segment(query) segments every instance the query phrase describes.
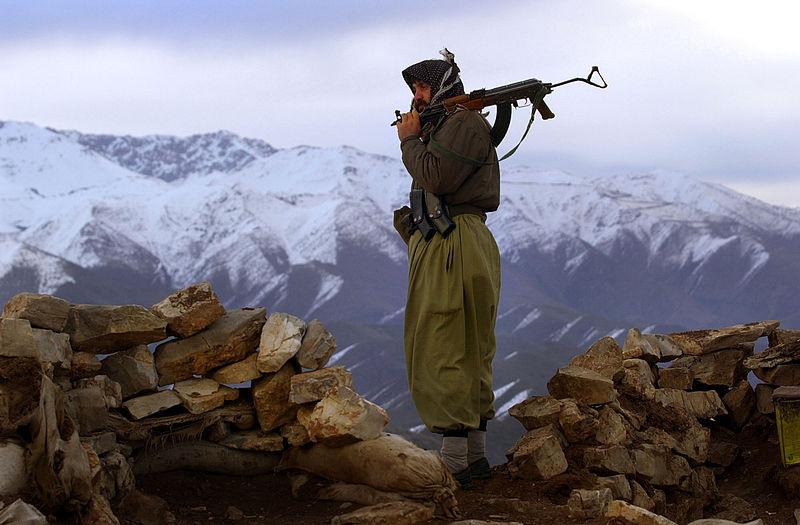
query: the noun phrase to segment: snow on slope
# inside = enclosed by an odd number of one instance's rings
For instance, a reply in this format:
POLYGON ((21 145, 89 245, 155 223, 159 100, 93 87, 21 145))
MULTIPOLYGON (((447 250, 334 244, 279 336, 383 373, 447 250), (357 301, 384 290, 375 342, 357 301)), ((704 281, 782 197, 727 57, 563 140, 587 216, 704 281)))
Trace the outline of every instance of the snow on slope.
MULTIPOLYGON (((111 248, 97 241, 98 236, 117 246, 115 257, 121 259, 139 250, 152 254, 178 287, 216 273, 226 274, 233 285, 256 281, 273 290, 286 286, 285 267, 313 262, 335 265, 342 241, 368 246, 401 263, 406 255, 391 226, 391 210, 406 202, 409 182, 400 160, 368 154, 350 147, 272 149, 269 145, 223 132, 182 138, 158 136, 137 138, 82 135, 76 132, 60 132, 22 123, 0 122, 0 230, 34 247, 85 267, 102 264, 111 248), (174 158, 174 149, 186 153, 183 164, 174 158)), ((513 263, 528 246, 542 250, 566 249, 565 272, 576 272, 592 249, 608 254, 618 240, 629 234, 643 243, 654 257, 678 268, 691 263, 696 273, 713 253, 734 242, 750 262, 750 271, 741 277, 744 283, 769 260, 770 254, 752 232, 792 235, 800 233, 800 210, 769 205, 720 186, 673 174, 659 173, 590 178, 557 171, 537 172, 525 167, 504 167, 501 209, 488 220, 504 256, 513 263), (721 232, 718 224, 736 225, 721 232)), ((341 285, 329 275, 316 303, 331 300, 341 285)))

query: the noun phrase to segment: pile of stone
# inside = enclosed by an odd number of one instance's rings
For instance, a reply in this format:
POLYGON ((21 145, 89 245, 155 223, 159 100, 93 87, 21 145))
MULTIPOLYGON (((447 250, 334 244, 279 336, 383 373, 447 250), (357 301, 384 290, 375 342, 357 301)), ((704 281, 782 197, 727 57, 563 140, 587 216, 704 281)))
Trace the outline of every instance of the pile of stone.
MULTIPOLYGON (((237 454, 280 453, 284 448, 316 442, 336 446, 380 437, 389 419, 385 411, 353 391, 351 374, 342 367, 325 368, 337 347, 334 338, 317 319, 308 323, 285 313, 274 313, 267 317, 265 308, 245 308, 227 311, 206 281, 176 292, 149 309, 139 306, 110 306, 71 304, 53 296, 25 293, 13 297, 4 307, 0 327, 0 496, 20 494, 46 513, 79 513, 85 523, 118 523, 108 503, 129 493, 134 485, 132 467, 136 453, 162 449, 171 443, 186 441, 203 444, 200 463, 222 449, 220 465, 237 465, 237 454)), ((255 463, 246 459, 243 464, 250 469, 255 463)), ((278 461, 266 463, 270 470, 278 461)))
MULTIPOLYGON (((717 329, 659 335, 630 330, 622 348, 611 338, 605 336, 555 374, 548 384, 549 395, 533 397, 508 410, 528 431, 507 454, 509 471, 514 477, 564 483, 573 489, 568 504, 572 515, 585 518, 602 515, 611 500, 622 500, 682 523, 703 517, 704 509, 745 502, 732 495, 719 494, 715 478, 732 465, 740 451, 735 438, 747 425, 764 425, 765 414, 773 413, 771 398, 773 386, 800 383, 800 332, 779 330, 777 321, 767 321, 717 329), (755 391, 746 377, 751 369, 768 384, 759 384, 755 391), (771 347, 754 356, 755 341, 766 336, 771 347)), ((736 516, 748 520, 755 516, 736 516)))

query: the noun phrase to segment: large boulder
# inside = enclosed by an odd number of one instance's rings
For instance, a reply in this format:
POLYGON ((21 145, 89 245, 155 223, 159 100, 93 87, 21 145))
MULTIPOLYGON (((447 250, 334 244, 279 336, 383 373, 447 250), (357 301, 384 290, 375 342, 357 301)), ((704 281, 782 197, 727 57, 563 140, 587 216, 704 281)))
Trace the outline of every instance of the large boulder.
POLYGON ((306 328, 305 322, 298 318, 285 313, 273 313, 266 322, 262 330, 257 361, 257 369, 262 372, 276 372, 288 362, 299 351, 306 328))
POLYGON ((516 478, 536 480, 545 480, 567 471, 568 465, 562 446, 563 437, 559 433, 558 429, 552 424, 526 433, 507 454, 509 458, 508 469, 510 474, 516 478))
POLYGON ((225 309, 207 280, 178 291, 151 307, 151 311, 167 322, 167 328, 169 332, 185 338, 193 335, 205 329, 225 314, 225 309))
POLYGON ((296 355, 297 362, 305 369, 316 370, 320 369, 326 365, 333 354, 336 350, 336 342, 334 336, 326 329, 319 320, 314 319, 309 323, 303 336, 301 345, 296 355))
POLYGON ((624 359, 642 359, 650 363, 664 362, 679 358, 683 353, 681 347, 670 336, 657 334, 642 334, 639 330, 634 328, 629 330, 622 352, 624 359))
POLYGON ((666 368, 659 369, 658 387, 662 388, 668 388, 682 390, 691 390, 693 383, 693 375, 691 369, 687 367, 674 366, 666 368))
POLYGON ((64 331, 70 335, 70 342, 74 351, 86 352, 98 354, 109 354, 141 344, 146 344, 164 339, 166 335, 166 322, 142 306, 134 305, 115 306, 101 305, 72 305, 64 331))
POLYGON ((298 421, 307 429, 312 442, 322 442, 330 446, 342 446, 356 441, 374 439, 380 436, 389 421, 389 417, 384 409, 360 396, 349 387, 336 387, 326 394, 324 398, 317 403, 311 411, 301 411, 297 413, 298 421))
POLYGON ((241 360, 254 351, 258 344, 258 338, 265 321, 265 308, 244 308, 229 312, 215 322, 203 332, 185 339, 170 341, 161 344, 156 348, 155 355, 156 368, 159 376, 159 385, 166 385, 190 378, 194 375, 202 375, 215 368, 241 360))
POLYGON ((526 430, 532 430, 558 422, 562 406, 562 402, 549 395, 532 397, 513 406, 508 411, 509 414, 520 422, 526 430))
POLYGON ((743 344, 754 343, 758 338, 769 335, 780 325, 779 321, 762 321, 717 329, 693 331, 669 334, 671 338, 682 348, 684 355, 702 355, 743 344))
POLYGON ((573 358, 569 363, 569 365, 581 367, 591 370, 613 381, 621 372, 623 365, 623 355, 622 350, 613 338, 606 336, 596 342, 584 353, 573 358))
POLYGON ((304 373, 296 374, 291 378, 290 393, 290 401, 296 404, 300 404, 312 402, 320 400, 332 389, 339 386, 352 387, 352 375, 343 367, 333 367, 304 373))
POLYGON ((33 334, 29 321, 24 319, 12 319, 0 318, 0 357, 26 357, 41 360, 38 346, 33 334))
POLYGON ((158 376, 156 372, 154 357, 146 345, 140 345, 111 355, 102 361, 102 371, 110 378, 120 384, 123 400, 142 392, 155 391, 158 385, 158 376))
POLYGON ((11 298, 5 305, 2 314, 3 318, 27 319, 31 326, 56 332, 62 332, 66 324, 70 306, 68 302, 53 296, 31 293, 20 293, 11 298))
POLYGON ((612 380, 591 370, 576 366, 568 366, 558 370, 548 383, 548 391, 556 399, 572 398, 579 403, 588 405, 605 404, 615 400, 617 396, 612 380))
POLYGON ((268 375, 252 383, 252 395, 258 420, 262 430, 267 432, 279 427, 284 424, 292 421, 296 415, 298 406, 290 401, 290 391, 291 379, 297 372, 295 365, 289 361, 278 372, 268 375))

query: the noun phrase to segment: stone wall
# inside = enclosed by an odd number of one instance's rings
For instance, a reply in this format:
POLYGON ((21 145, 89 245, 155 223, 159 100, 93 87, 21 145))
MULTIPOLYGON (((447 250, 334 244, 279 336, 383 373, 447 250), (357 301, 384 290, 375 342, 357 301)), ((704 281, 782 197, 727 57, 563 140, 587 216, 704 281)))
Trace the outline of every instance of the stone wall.
POLYGON ((522 479, 547 480, 570 479, 574 489, 569 500, 570 512, 577 517, 601 516, 612 499, 624 500, 682 523, 703 517, 704 511, 737 501, 736 495, 719 493, 715 480, 735 461, 740 451, 738 435, 750 426, 775 427, 772 395, 777 386, 800 385, 800 331, 780 330, 778 321, 766 321, 725 328, 661 335, 630 330, 622 349, 611 337, 604 337, 556 373, 548 383, 549 395, 533 397, 511 408, 510 412, 528 431, 507 454, 511 474, 522 479), (754 355, 756 340, 767 336, 769 348, 754 355), (752 387, 747 374, 752 370, 762 382, 752 387))
POLYGON ((222 450, 222 468, 238 465, 274 467, 277 461, 249 461, 247 454, 279 456, 285 448, 318 442, 334 447, 379 437, 390 419, 385 411, 353 391, 351 374, 342 367, 325 368, 336 349, 335 339, 318 320, 307 322, 282 312, 267 316, 264 307, 226 311, 206 281, 177 292, 152 307, 70 304, 56 297, 26 293, 15 296, 5 306, 0 323, 0 475, 0 496, 20 495, 48 515, 77 517, 84 523, 118 523, 109 502, 118 502, 134 491, 134 460, 175 443, 203 441, 204 456, 222 450))

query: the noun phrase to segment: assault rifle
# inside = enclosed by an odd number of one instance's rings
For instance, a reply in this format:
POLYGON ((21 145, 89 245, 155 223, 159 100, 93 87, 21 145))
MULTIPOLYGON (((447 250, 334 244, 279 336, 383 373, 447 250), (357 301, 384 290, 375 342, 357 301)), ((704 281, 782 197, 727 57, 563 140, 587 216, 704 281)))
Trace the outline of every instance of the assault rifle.
MULTIPOLYGON (((440 119, 458 107, 474 110, 480 110, 490 106, 497 106, 495 119, 491 133, 491 140, 495 147, 501 143, 507 132, 511 119, 512 107, 519 107, 519 101, 528 100, 532 108, 530 121, 520 143, 525 139, 537 111, 544 120, 555 118, 554 114, 543 100, 554 88, 575 82, 583 82, 603 90, 607 85, 597 66, 593 66, 589 75, 585 78, 578 77, 556 83, 545 83, 535 78, 490 89, 479 89, 466 94, 448 98, 439 103, 426 107, 419 115, 421 127, 429 130, 438 123, 440 119), (591 81, 596 73, 602 84, 591 81)), ((400 120, 402 112, 395 110, 396 120, 389 125, 395 126, 400 120)), ((507 159, 519 145, 503 157, 507 159)))

